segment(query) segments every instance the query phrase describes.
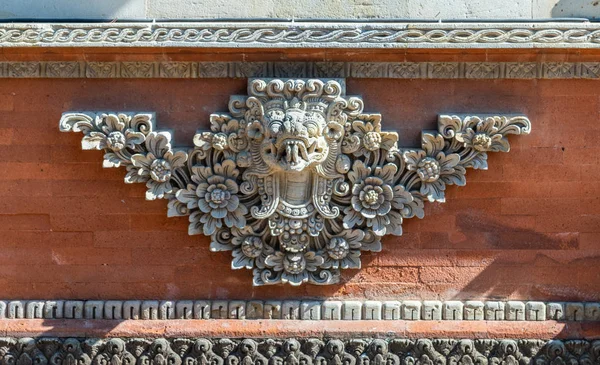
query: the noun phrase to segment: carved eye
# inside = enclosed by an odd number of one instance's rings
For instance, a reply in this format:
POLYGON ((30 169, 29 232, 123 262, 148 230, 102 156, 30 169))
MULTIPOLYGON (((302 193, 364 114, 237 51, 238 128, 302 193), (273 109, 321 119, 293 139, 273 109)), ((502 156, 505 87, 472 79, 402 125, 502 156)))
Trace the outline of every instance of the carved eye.
POLYGON ((317 123, 313 122, 308 122, 306 126, 308 134, 311 137, 315 137, 319 135, 319 127, 317 123))
POLYGON ((280 121, 274 121, 270 123, 269 127, 273 135, 274 134, 278 134, 280 131, 283 123, 280 121))

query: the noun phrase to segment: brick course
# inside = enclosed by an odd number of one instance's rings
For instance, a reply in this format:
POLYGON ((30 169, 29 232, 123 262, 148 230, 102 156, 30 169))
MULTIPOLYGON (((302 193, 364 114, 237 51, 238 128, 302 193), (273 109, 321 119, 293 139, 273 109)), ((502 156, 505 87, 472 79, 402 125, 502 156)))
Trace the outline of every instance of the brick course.
MULTIPOLYGON (((417 146, 421 130, 435 128, 438 113, 523 113, 531 119, 533 128, 530 136, 510 137, 512 149, 509 154, 489 154, 489 171, 468 171, 466 187, 449 187, 445 204, 426 204, 426 219, 405 221, 403 237, 385 237, 383 253, 365 256, 362 271, 345 271, 341 284, 325 287, 251 287, 250 270, 231 270, 229 253, 210 253, 206 237, 187 237, 187 218, 166 218, 166 202, 144 202, 144 186, 123 184, 124 170, 101 168, 101 152, 80 150, 80 135, 60 133, 57 124, 62 112, 72 110, 125 111, 155 111, 160 128, 173 128, 177 144, 189 144, 197 128, 208 128, 208 114, 226 110, 229 95, 245 93, 245 79, 4 79, 0 86, 0 289, 4 299, 70 298, 75 299, 295 298, 300 297, 455 299, 521 299, 582 301, 600 298, 600 146, 600 93, 597 80, 431 80, 347 79, 347 94, 362 94, 366 110, 382 112, 384 128, 399 131, 401 147, 417 146)), ((431 55, 411 55, 410 60, 431 60, 431 55)), ((220 60, 237 59, 231 54, 213 56, 220 60)), ((156 59, 157 55, 137 55, 133 58, 156 59)), ((294 51, 289 58, 301 58, 294 51)), ((504 60, 496 54, 489 59, 504 60)))

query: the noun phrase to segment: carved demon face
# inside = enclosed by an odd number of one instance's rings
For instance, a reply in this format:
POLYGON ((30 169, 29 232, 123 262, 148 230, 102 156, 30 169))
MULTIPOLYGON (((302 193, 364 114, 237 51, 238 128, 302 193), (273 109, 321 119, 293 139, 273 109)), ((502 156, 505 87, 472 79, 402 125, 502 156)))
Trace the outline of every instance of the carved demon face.
POLYGON ((265 138, 261 146, 261 154, 267 164, 279 170, 294 172, 298 172, 321 163, 326 159, 329 151, 326 135, 327 123, 323 115, 318 112, 292 108, 285 110, 272 110, 265 116, 264 127, 265 138))

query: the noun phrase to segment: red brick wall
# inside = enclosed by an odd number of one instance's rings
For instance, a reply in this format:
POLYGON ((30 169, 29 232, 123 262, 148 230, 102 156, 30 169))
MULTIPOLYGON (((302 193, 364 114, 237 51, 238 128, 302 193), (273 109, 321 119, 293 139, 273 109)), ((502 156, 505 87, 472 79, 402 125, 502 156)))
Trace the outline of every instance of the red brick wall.
POLYGON ((229 94, 245 93, 245 80, 180 80, 4 79, 0 84, 0 288, 2 299, 80 298, 85 299, 168 298, 239 298, 332 297, 476 299, 598 300, 600 288, 600 82, 582 80, 387 80, 348 79, 347 93, 363 95, 367 111, 382 112, 384 128, 399 130, 401 146, 417 146, 420 130, 436 128, 437 113, 525 113, 533 124, 531 136, 511 136, 511 153, 490 155, 488 171, 468 171, 466 187, 449 187, 445 204, 426 204, 426 219, 405 221, 403 237, 385 237, 383 252, 364 257, 362 270, 345 270, 341 284, 327 287, 303 286, 252 287, 250 270, 231 270, 229 253, 210 253, 206 237, 188 237, 186 218, 167 218, 165 201, 144 202, 144 186, 123 184, 123 169, 101 169, 101 151, 80 151, 80 134, 58 132, 60 113, 74 110, 157 111, 159 128, 173 127, 178 144, 189 144, 196 128, 208 128, 208 114, 226 110, 229 94))

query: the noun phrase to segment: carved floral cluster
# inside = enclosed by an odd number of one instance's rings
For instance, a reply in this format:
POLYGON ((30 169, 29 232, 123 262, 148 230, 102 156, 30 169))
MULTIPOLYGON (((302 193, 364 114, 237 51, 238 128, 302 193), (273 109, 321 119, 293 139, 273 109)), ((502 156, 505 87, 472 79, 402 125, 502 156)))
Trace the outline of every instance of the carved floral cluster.
POLYGON ((249 86, 250 96, 231 98, 228 114, 211 114, 211 131, 196 133, 192 150, 173 149, 169 132, 155 131, 151 114, 104 114, 66 113, 61 120, 61 130, 83 132, 82 148, 104 150, 104 167, 126 166, 126 183, 145 183, 147 187, 146 199, 168 199, 168 216, 188 216, 190 233, 211 236, 211 251, 232 251, 232 269, 253 269, 255 286, 285 282, 296 286, 304 283, 331 284, 339 281, 341 269, 360 269, 363 251, 381 251, 381 237, 387 234, 402 235, 402 220, 415 217, 424 218, 424 201, 443 202, 447 185, 465 185, 466 168, 487 169, 487 152, 509 151, 507 134, 529 134, 530 122, 524 117, 475 117, 441 116, 438 121, 438 131, 423 133, 421 149, 399 149, 397 133, 381 131, 381 115, 364 113, 360 98, 344 96, 340 85, 334 81, 307 80, 253 80, 249 86), (289 192, 282 191, 288 186, 295 187, 289 192))

